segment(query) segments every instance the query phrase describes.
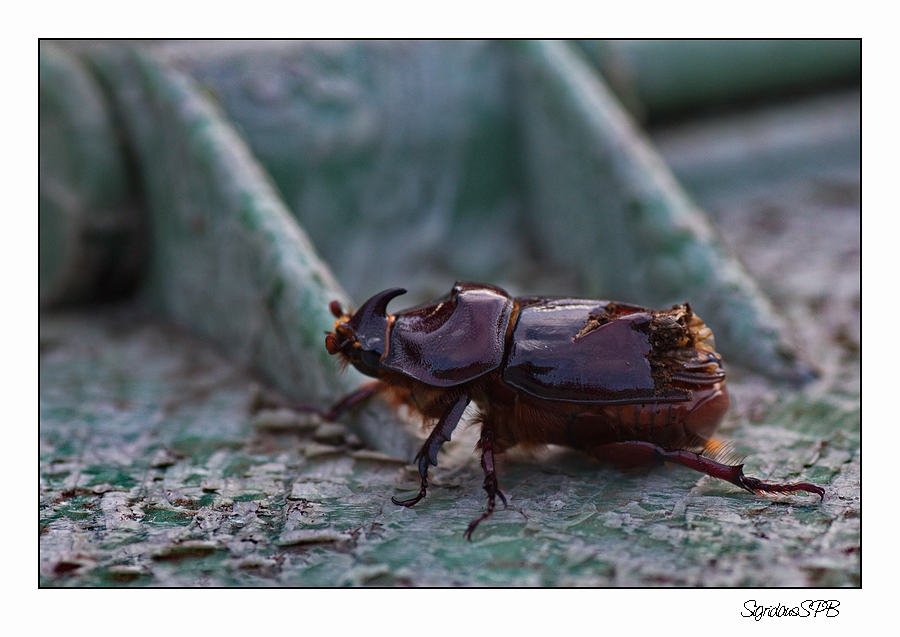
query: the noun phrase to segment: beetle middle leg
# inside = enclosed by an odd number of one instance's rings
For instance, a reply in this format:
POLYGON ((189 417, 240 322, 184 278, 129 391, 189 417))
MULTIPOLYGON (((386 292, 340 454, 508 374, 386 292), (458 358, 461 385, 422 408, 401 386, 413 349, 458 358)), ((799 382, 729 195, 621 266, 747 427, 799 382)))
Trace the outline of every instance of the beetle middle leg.
POLYGON ((499 454, 494 436, 494 430, 488 425, 484 423, 479 444, 482 452, 481 459, 481 465, 485 474, 485 478, 483 487, 488 495, 487 505, 485 512, 471 521, 464 535, 467 540, 471 542, 471 536, 478 524, 492 515, 494 510, 497 496, 507 507, 507 501, 499 486, 495 464, 495 454, 499 454))
POLYGON ((410 508, 425 497, 428 485, 427 473, 429 465, 437 466, 437 455, 442 445, 450 440, 451 436, 470 400, 468 395, 462 394, 444 414, 433 429, 415 459, 418 465, 421 478, 420 490, 415 497, 404 500, 398 500, 392 496, 392 503, 410 508))
POLYGON ((823 488, 806 482, 792 483, 768 483, 752 477, 745 476, 743 472, 743 464, 731 465, 725 464, 695 452, 680 450, 665 449, 653 443, 644 441, 624 441, 592 447, 586 451, 597 459, 624 460, 631 464, 638 462, 650 463, 669 462, 680 465, 728 482, 752 493, 773 493, 806 492, 816 494, 823 500, 825 492, 823 488))

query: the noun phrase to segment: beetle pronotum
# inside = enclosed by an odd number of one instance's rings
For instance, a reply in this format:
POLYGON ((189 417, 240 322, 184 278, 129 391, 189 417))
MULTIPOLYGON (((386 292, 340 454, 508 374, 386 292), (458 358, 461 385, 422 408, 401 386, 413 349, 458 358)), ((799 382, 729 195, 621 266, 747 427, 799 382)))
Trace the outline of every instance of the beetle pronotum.
POLYGON ((661 311, 623 303, 573 298, 510 297, 503 289, 488 285, 458 282, 444 299, 391 315, 386 312, 390 300, 406 291, 395 287, 371 297, 351 316, 335 301, 329 306, 336 319, 334 331, 327 333, 325 347, 364 374, 377 379, 341 400, 325 416, 334 419, 347 409, 379 392, 397 404, 407 405, 434 426, 416 458, 421 479, 419 493, 395 504, 410 507, 427 495, 429 465, 436 466, 438 450, 451 436, 469 402, 476 403, 481 430, 479 444, 487 502, 485 512, 471 521, 464 535, 469 540, 477 525, 493 513, 497 497, 507 504, 497 480, 496 458, 514 446, 564 445, 600 459, 632 463, 672 462, 721 479, 754 493, 810 492, 825 497, 823 488, 809 483, 768 483, 743 475, 743 464, 724 464, 716 451, 723 446, 712 438, 729 405, 721 357, 715 351, 712 332, 686 304, 661 311))

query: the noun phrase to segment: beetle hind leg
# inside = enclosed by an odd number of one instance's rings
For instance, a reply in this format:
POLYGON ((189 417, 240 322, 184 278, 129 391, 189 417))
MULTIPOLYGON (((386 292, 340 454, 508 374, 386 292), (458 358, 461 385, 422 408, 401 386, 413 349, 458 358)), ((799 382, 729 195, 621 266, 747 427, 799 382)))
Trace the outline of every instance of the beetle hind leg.
POLYGON ((728 482, 750 492, 758 494, 767 493, 782 493, 805 492, 820 496, 820 500, 824 498, 825 490, 821 487, 806 482, 790 483, 768 483, 752 477, 745 476, 743 472, 743 464, 726 464, 697 452, 674 449, 665 449, 653 443, 642 441, 627 441, 598 446, 588 450, 591 455, 601 459, 627 458, 632 461, 642 459, 648 463, 671 462, 728 482))
POLYGON ((750 492, 758 494, 767 493, 780 493, 803 492, 812 493, 818 495, 821 501, 824 497, 825 492, 823 488, 806 482, 792 483, 768 483, 752 477, 745 476, 743 472, 743 464, 728 465, 694 452, 679 450, 661 450, 663 460, 691 468, 716 478, 722 479, 750 492))
POLYGON ((755 478, 744 476, 741 468, 739 479, 741 487, 754 493, 779 493, 802 492, 812 493, 820 496, 820 501, 824 499, 825 491, 823 488, 813 484, 804 482, 794 483, 769 483, 763 482, 755 478))

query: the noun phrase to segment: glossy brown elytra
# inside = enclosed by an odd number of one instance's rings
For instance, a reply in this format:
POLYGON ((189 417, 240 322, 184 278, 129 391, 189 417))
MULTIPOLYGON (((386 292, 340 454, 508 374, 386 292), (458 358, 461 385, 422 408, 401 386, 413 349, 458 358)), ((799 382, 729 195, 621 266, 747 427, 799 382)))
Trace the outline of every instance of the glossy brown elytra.
POLYGON ((721 358, 715 351, 712 332, 687 304, 660 311, 623 303, 573 298, 511 297, 502 289, 488 285, 458 282, 445 298, 389 316, 388 301, 406 292, 396 287, 371 297, 351 316, 335 301, 329 306, 338 321, 325 340, 327 350, 376 380, 339 401, 325 416, 333 419, 358 402, 380 393, 393 402, 407 405, 434 426, 416 458, 422 482, 417 496, 394 503, 409 507, 426 497, 429 465, 436 466, 438 450, 449 439, 470 401, 477 405, 481 432, 479 444, 487 502, 485 512, 470 523, 464 535, 468 540, 478 524, 492 514, 497 498, 507 504, 497 482, 496 459, 513 446, 537 447, 552 444, 578 449, 595 458, 630 463, 672 462, 730 482, 752 493, 810 492, 824 498, 824 489, 810 483, 770 484, 743 474, 743 465, 722 462, 721 443, 712 438, 729 405, 721 358))

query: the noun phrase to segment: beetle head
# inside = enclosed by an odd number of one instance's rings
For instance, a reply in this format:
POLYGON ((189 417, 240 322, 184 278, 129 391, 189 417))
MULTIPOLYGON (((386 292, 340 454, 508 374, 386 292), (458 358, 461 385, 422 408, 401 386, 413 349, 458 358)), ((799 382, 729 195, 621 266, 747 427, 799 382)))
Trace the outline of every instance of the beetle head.
POLYGON ((377 375, 377 370, 386 352, 388 339, 388 332, 391 320, 386 311, 389 301, 397 296, 404 294, 407 290, 400 288, 392 288, 375 295, 367 301, 352 315, 346 314, 336 300, 331 303, 329 309, 337 318, 334 331, 327 333, 325 344, 327 351, 332 355, 340 353, 344 359, 363 373, 373 376, 377 375))

